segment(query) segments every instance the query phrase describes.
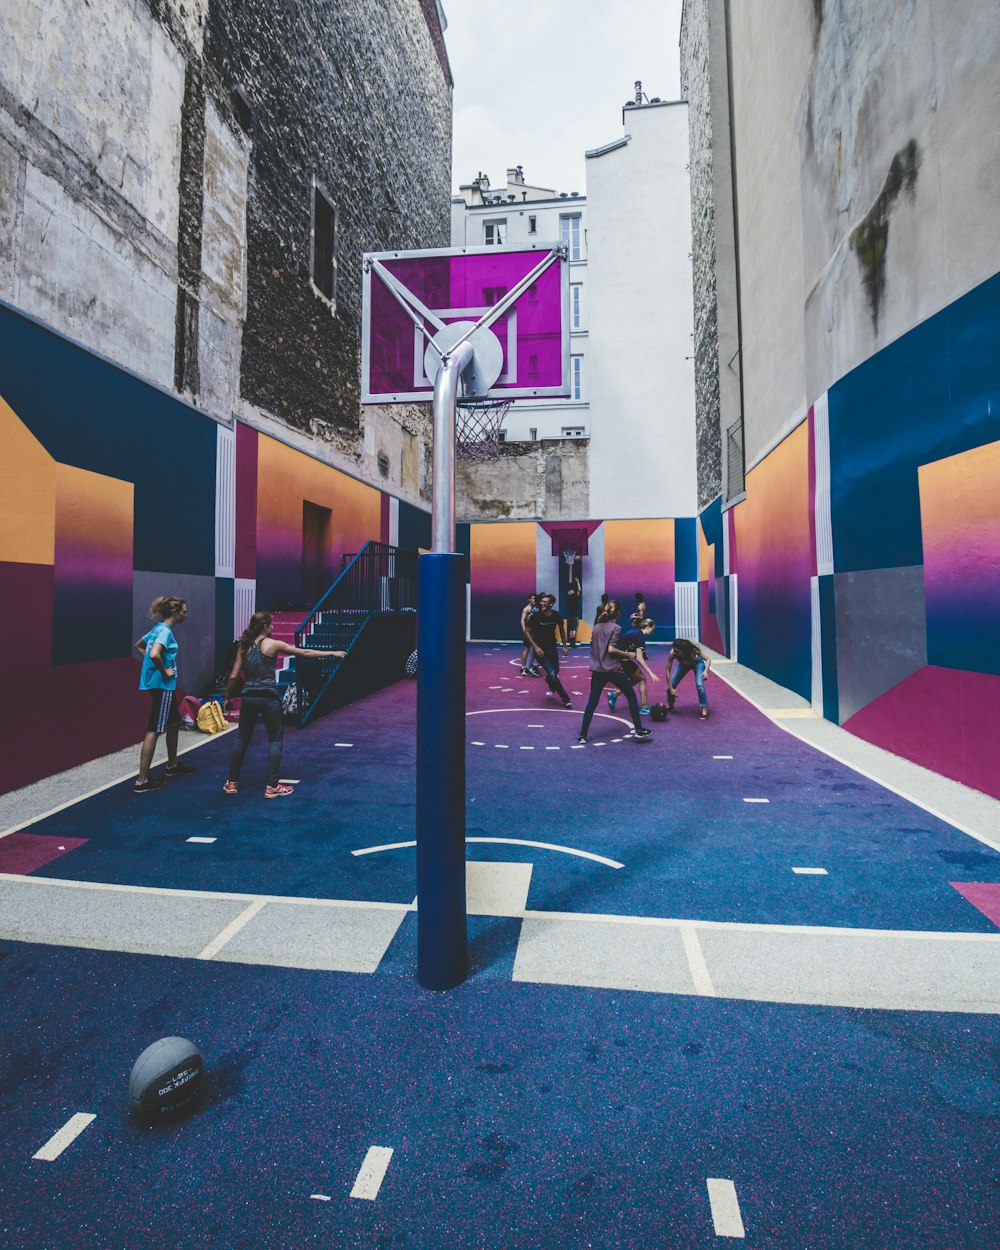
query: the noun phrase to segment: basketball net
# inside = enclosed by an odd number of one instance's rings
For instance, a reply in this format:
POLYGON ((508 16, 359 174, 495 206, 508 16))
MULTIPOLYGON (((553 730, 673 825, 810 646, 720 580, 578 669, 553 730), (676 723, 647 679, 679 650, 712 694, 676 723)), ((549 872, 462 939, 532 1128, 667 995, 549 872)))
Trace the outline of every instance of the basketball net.
POLYGON ((511 405, 512 400, 459 401, 456 410, 456 459, 475 463, 484 463, 499 460, 501 447, 500 432, 511 405))
POLYGON ((571 569, 579 556, 579 550, 572 547, 564 547, 561 554, 565 564, 571 569))

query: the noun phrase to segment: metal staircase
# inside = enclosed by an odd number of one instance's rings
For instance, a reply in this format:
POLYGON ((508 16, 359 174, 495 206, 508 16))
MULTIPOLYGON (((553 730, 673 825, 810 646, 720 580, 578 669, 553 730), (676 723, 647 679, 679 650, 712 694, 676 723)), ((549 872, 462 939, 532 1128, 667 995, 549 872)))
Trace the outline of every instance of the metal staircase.
POLYGON ((294 657, 294 676, 297 689, 297 720, 302 727, 318 712, 321 703, 342 669, 350 665, 353 651, 370 621, 416 613, 418 553, 373 541, 368 543, 353 557, 330 587, 295 630, 295 645, 299 647, 348 651, 348 657, 342 662, 333 658, 317 660, 294 657))

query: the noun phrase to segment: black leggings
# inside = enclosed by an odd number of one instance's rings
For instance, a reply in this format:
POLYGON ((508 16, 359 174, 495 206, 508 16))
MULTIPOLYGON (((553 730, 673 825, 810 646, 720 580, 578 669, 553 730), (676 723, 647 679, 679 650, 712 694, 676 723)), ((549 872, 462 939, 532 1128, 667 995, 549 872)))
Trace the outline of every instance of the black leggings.
POLYGON ((634 690, 626 675, 621 671, 592 672, 590 696, 584 714, 581 729, 581 736, 586 737, 603 689, 610 681, 627 699, 635 730, 642 728, 639 706, 634 690))
POLYGON ((263 721, 269 738, 268 768, 267 785, 276 786, 279 782, 283 745, 283 717, 281 700, 276 694, 263 693, 246 695, 242 698, 236 744, 232 754, 228 778, 235 782, 239 780, 245 754, 259 717, 263 721))

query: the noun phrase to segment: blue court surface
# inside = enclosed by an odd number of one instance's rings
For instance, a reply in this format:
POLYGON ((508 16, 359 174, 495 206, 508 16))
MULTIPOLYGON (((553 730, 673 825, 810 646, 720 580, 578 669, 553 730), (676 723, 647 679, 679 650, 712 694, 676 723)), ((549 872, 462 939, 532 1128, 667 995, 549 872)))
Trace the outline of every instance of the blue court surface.
POLYGON ((603 705, 585 748, 574 747, 589 679, 584 651, 572 652, 562 675, 575 707, 566 713, 538 681, 519 677, 514 647, 470 647, 468 678, 468 808, 471 977, 456 991, 429 993, 414 981, 414 685, 404 682, 287 736, 283 776, 301 780, 292 799, 263 801, 264 741, 252 745, 237 798, 220 793, 232 740, 212 741, 188 757, 199 773, 141 798, 120 784, 0 840, 0 1121, 0 1247, 139 1247, 704 1247, 728 1244, 800 1250, 953 1250, 1000 1245, 1000 1027, 983 993, 995 966, 999 927, 953 883, 1000 884, 998 853, 784 732, 721 681, 709 679, 710 719, 700 721, 690 688, 648 744, 627 739, 628 721, 603 705), (276 898, 301 899, 300 914, 333 899, 329 914, 391 918, 364 972, 282 965, 281 929, 262 930, 251 958, 226 930, 197 957, 166 957, 115 948, 116 899, 144 899, 148 890, 166 902, 215 893, 249 933, 276 898), (201 1105, 177 1122, 145 1128, 128 1111, 130 1064, 152 1040, 171 1033, 191 1038, 206 1057, 201 1105), (801 950, 815 950, 774 994, 739 989, 757 952, 773 941, 790 943, 768 967, 776 987, 801 950), (18 889, 66 900, 36 922, 17 920, 18 889), (72 942, 55 935, 80 896, 101 904, 72 942), (46 861, 20 879, 2 857, 15 838, 46 861), (52 1160, 32 1157, 80 1113, 92 1117, 52 1160), (898 965, 898 1009, 858 1007, 870 979, 892 1003, 898 965), (970 1010, 923 1009, 951 986, 970 1010), (819 947, 848 950, 842 981, 819 947), (924 965, 899 952, 935 948, 924 965))

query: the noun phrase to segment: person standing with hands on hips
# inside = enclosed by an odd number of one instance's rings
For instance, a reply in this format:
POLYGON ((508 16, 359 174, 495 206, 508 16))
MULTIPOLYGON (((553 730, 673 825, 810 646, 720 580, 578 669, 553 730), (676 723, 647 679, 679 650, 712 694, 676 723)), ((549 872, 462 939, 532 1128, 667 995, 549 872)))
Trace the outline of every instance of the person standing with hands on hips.
POLYGON ((173 630, 187 618, 187 604, 182 598, 174 596, 158 596, 150 606, 150 616, 157 622, 150 631, 135 643, 135 650, 143 657, 139 688, 150 693, 152 705, 146 733, 141 748, 138 774, 133 786, 133 793, 142 794, 161 789, 165 781, 149 779, 149 773, 159 735, 165 732, 168 756, 165 777, 171 779, 192 775, 197 770, 178 761, 177 755, 180 720, 176 696, 178 646, 173 630))

